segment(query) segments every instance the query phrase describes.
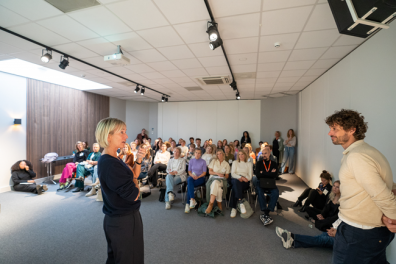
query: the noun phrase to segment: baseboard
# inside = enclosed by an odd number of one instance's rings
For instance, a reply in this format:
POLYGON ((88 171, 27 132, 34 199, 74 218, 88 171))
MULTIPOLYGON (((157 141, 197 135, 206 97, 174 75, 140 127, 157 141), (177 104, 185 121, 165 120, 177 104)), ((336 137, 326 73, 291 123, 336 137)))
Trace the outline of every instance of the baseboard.
POLYGON ((0 193, 4 193, 5 192, 11 191, 11 186, 3 186, 1 187, 0 188, 0 193))

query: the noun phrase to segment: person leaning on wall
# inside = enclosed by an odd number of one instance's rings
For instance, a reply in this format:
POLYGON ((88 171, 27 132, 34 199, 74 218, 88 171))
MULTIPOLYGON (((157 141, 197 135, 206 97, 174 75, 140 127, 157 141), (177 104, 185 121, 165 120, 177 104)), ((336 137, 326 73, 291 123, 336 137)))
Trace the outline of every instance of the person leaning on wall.
POLYGON ((33 167, 30 162, 25 160, 20 160, 22 161, 18 161, 11 167, 11 171, 12 175, 11 178, 14 184, 13 188, 14 188, 15 191, 26 192, 30 192, 41 195, 43 191, 47 191, 48 189, 46 185, 36 185, 35 181, 32 179, 36 177, 36 173, 33 171, 33 167))

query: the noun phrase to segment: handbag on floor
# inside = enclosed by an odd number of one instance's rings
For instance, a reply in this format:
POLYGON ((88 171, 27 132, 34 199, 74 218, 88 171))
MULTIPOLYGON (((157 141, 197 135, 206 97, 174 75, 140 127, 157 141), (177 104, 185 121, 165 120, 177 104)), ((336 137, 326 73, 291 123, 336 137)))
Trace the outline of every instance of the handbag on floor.
POLYGON ((246 219, 248 218, 254 213, 249 203, 249 202, 244 199, 243 198, 242 203, 245 206, 246 212, 247 213, 243 214, 240 212, 240 208, 238 204, 237 208, 238 212, 240 213, 240 217, 246 219))

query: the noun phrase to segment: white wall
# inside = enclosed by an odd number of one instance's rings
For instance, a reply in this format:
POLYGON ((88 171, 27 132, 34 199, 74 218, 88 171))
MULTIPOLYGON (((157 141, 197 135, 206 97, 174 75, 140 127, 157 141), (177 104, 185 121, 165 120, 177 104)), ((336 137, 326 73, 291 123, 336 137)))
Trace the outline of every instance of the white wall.
POLYGON ((149 126, 147 127, 148 131, 149 137, 152 138, 152 144, 154 141, 158 136, 158 103, 149 103, 149 126))
POLYGON ((171 137, 177 141, 180 137, 188 141, 189 137, 198 137, 204 140, 211 138, 215 141, 226 139, 230 142, 236 139, 240 140, 242 136, 243 131, 248 131, 252 140, 254 148, 258 144, 260 137, 260 129, 261 101, 257 100, 243 100, 239 101, 211 101, 160 103, 158 105, 158 136, 165 140, 171 137))
POLYGON ((26 78, 21 77, 0 72, 0 144, 2 151, 0 151, 0 192, 10 191, 11 177, 10 168, 18 160, 26 159, 26 113, 27 109, 26 104, 26 78), (22 119, 22 125, 13 125, 14 118, 18 118, 22 119))
POLYGON ((117 118, 125 122, 126 120, 126 101, 124 100, 119 99, 111 97, 109 99, 109 113, 110 117, 117 118))
MULTIPOLYGON (((311 187, 318 185, 320 172, 324 169, 329 170, 337 180, 343 150, 341 146, 334 146, 327 134, 329 129, 323 120, 329 115, 343 108, 356 110, 362 113, 368 123, 368 130, 365 141, 376 148, 384 154, 388 160, 394 173, 394 181, 396 181, 396 157, 394 153, 395 145, 394 136, 396 129, 396 123, 393 118, 396 112, 396 51, 395 47, 396 39, 396 24, 392 24, 390 29, 383 30, 369 40, 303 91, 299 97, 299 141, 297 174, 311 187)), ((394 241, 388 248, 388 261, 396 264, 396 242, 394 241)))

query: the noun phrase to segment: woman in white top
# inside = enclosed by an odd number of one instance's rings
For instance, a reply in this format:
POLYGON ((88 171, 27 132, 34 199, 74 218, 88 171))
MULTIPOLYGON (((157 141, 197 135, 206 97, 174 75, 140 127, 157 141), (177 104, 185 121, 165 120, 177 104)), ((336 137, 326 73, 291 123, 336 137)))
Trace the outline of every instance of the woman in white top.
MULTIPOLYGON (((220 210, 222 210, 223 191, 223 178, 228 179, 230 171, 230 167, 227 161, 225 161, 225 155, 223 150, 218 149, 216 153, 217 158, 212 160, 209 166, 209 172, 210 176, 209 180, 215 176, 216 180, 213 180, 210 186, 210 199, 209 204, 205 212, 207 215, 211 212, 213 208, 215 200, 217 201, 217 205, 220 210)), ((228 186, 224 186, 226 188, 228 186)))
POLYGON ((283 173, 285 169, 288 160, 289 162, 288 169, 288 173, 293 174, 294 172, 294 160, 296 141, 296 137, 293 129, 289 129, 288 133, 287 134, 287 138, 283 143, 285 147, 283 161, 280 172, 283 173))
POLYGON ((169 142, 171 143, 171 147, 167 149, 168 153, 169 151, 172 159, 172 156, 173 158, 174 152, 176 149, 176 142, 174 141, 169 142))
POLYGON ((157 184, 158 175, 158 171, 163 171, 167 169, 167 166, 170 158, 170 154, 167 150, 167 146, 164 142, 161 147, 161 150, 156 153, 154 160, 154 164, 149 171, 148 174, 150 181, 151 181, 150 188, 155 187, 157 184))
POLYGON ((136 147, 137 147, 136 143, 135 142, 131 142, 130 144, 131 152, 134 156, 134 161, 136 161, 137 153, 138 151, 136 147))
POLYGON ((238 156, 237 160, 233 161, 232 166, 231 176, 232 190, 230 200, 230 207, 232 208, 231 213, 231 217, 233 218, 236 216, 237 210, 236 210, 238 203, 240 208, 241 214, 246 213, 246 209, 242 202, 244 195, 244 191, 248 189, 250 184, 248 183, 252 180, 253 174, 253 169, 251 163, 247 161, 247 155, 244 150, 238 151, 238 156))
POLYGON ((186 145, 186 141, 182 139, 181 139, 180 143, 181 142, 180 150, 181 148, 181 157, 184 158, 185 158, 189 150, 189 149, 186 145))
POLYGON ((186 167, 186 159, 182 158, 181 155, 181 149, 182 148, 178 147, 174 150, 174 158, 170 159, 167 166, 167 170, 166 170, 168 174, 166 177, 166 186, 165 201, 166 207, 165 205, 166 210, 171 208, 171 203, 174 199, 175 195, 173 191, 175 185, 182 183, 180 182, 185 182, 187 178, 186 167))
POLYGON ((216 156, 213 152, 213 147, 210 145, 209 144, 206 148, 206 150, 204 154, 203 154, 201 158, 205 160, 207 165, 208 167, 209 165, 212 160, 212 159, 216 158, 216 156))

